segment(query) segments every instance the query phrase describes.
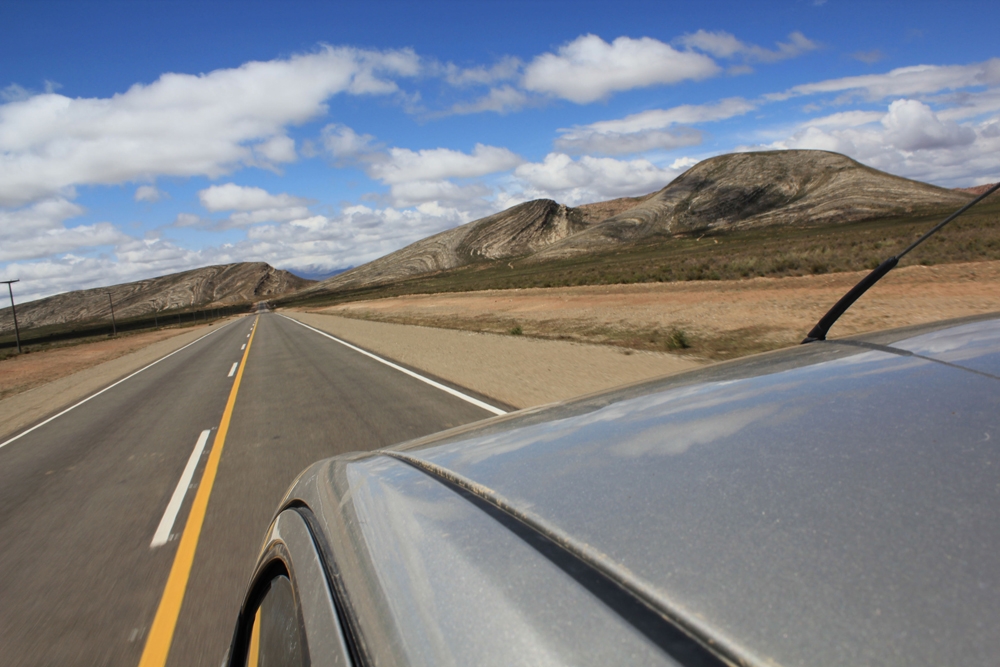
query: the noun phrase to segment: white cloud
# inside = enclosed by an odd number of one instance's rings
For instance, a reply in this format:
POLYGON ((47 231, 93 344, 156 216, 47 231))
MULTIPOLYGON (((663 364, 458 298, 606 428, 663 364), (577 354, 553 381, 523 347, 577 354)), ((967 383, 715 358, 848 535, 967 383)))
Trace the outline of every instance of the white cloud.
POLYGON ((180 227, 207 227, 213 225, 212 221, 195 214, 184 212, 180 212, 173 223, 173 226, 180 227))
POLYGON ((777 49, 772 50, 743 42, 731 34, 723 31, 713 32, 700 30, 680 37, 677 41, 681 45, 708 53, 718 58, 740 58, 745 62, 757 62, 770 63, 797 57, 807 52, 817 49, 819 45, 805 37, 801 32, 796 31, 789 34, 787 42, 777 42, 777 49))
POLYGON ((235 255, 252 257, 290 270, 317 271, 330 271, 359 265, 382 256, 428 236, 471 220, 470 213, 435 203, 427 203, 406 211, 390 207, 380 209, 361 205, 348 207, 335 217, 314 216, 277 225, 267 225, 250 228, 246 242, 238 244, 231 250, 235 255))
POLYGON ((419 58, 410 50, 378 52, 349 48, 324 47, 314 53, 265 62, 249 62, 237 68, 218 70, 203 75, 165 74, 149 85, 137 84, 125 92, 109 98, 73 99, 50 92, 0 104, 0 205, 13 206, 65 193, 72 185, 113 184, 162 176, 219 176, 245 165, 267 166, 266 162, 285 162, 294 159, 294 146, 285 133, 286 126, 303 123, 326 112, 325 101, 334 94, 386 94, 399 90, 391 77, 413 76, 420 71, 419 58))
POLYGON ((30 206, 11 210, 0 209, 0 261, 28 260, 81 249, 115 244, 129 238, 108 222, 68 227, 65 222, 84 213, 83 208, 65 199, 58 198, 39 202, 30 206))
POLYGON ((549 153, 541 163, 526 163, 515 169, 514 176, 523 188, 523 195, 512 203, 538 198, 550 198, 569 205, 574 205, 620 197, 642 195, 662 188, 682 172, 683 168, 662 168, 645 159, 622 160, 584 156, 576 160, 563 153, 549 153))
POLYGON ((264 164, 269 163, 285 163, 294 162, 297 158, 294 140, 287 136, 279 135, 253 146, 254 153, 260 158, 264 164))
POLYGON ((285 208, 305 204, 306 200, 283 193, 274 196, 261 188, 256 187, 240 186, 233 183, 226 184, 212 186, 198 192, 200 202, 208 211, 215 212, 230 210, 247 211, 271 208, 285 208))
POLYGON ((487 197, 492 194, 492 189, 482 184, 476 183, 465 185, 459 185, 447 180, 415 181, 391 185, 391 195, 393 203, 396 207, 404 208, 430 202, 437 203, 443 202, 462 206, 466 208, 470 207, 474 199, 487 197))
POLYGON ((637 39, 619 37, 609 44, 596 35, 588 34, 560 47, 557 53, 546 53, 536 57, 525 69, 521 85, 527 90, 549 94, 582 104, 602 99, 615 92, 656 85, 677 83, 686 80, 700 80, 717 74, 720 70, 712 59, 702 54, 676 50, 667 44, 648 37, 637 39))
POLYGON ((596 122, 589 125, 560 130, 561 134, 555 141, 556 148, 573 153, 600 153, 610 155, 636 153, 656 149, 669 149, 700 144, 702 139, 701 133, 691 128, 681 127, 671 130, 671 126, 721 120, 744 114, 756 108, 756 104, 740 98, 728 98, 713 104, 701 105, 683 105, 667 109, 654 109, 630 115, 622 119, 596 122))
POLYGON ((448 63, 445 67, 445 79, 449 84, 459 87, 474 85, 490 85, 499 81, 511 80, 518 76, 523 64, 518 58, 511 56, 505 56, 491 67, 462 68, 452 63, 448 63))
POLYGON ((12 83, 0 90, 0 99, 4 102, 10 102, 23 100, 31 97, 32 93, 21 85, 14 83, 12 83))
MULTIPOLYGON (((916 100, 900 99, 890 104, 877 123, 827 123, 806 124, 789 137, 769 144, 765 148, 809 148, 835 151, 848 155, 866 164, 890 173, 951 187, 998 180, 1000 171, 1000 118, 991 118, 977 124, 962 124, 942 119, 928 105, 916 100)), ((857 115, 856 120, 864 120, 871 117, 857 115)))
POLYGON ((165 193, 154 186, 150 185, 144 185, 137 188, 134 195, 134 201, 145 201, 155 203, 165 196, 165 193))
POLYGON ((383 161, 373 162, 368 169, 369 175, 389 185, 418 181, 431 181, 449 178, 471 178, 512 169, 523 161, 519 156, 506 148, 476 144, 471 154, 445 148, 427 149, 416 151, 394 147, 389 149, 383 161))
POLYGON ((906 97, 979 86, 994 86, 1000 83, 1000 58, 994 58, 985 62, 968 65, 939 66, 933 65, 919 65, 894 69, 886 73, 848 77, 795 86, 786 93, 770 96, 776 100, 795 95, 808 95, 839 92, 856 92, 876 101, 890 97, 906 97))
POLYGON ((321 139, 325 148, 335 158, 341 160, 348 160, 374 150, 372 143, 375 138, 370 134, 359 135, 351 128, 341 124, 329 124, 321 132, 321 139))
POLYGON ((702 143, 702 132, 692 128, 679 128, 675 130, 646 130, 639 132, 627 133, 586 131, 581 129, 557 138, 554 143, 556 148, 574 154, 588 154, 619 155, 640 153, 656 149, 670 150, 702 143))
POLYGON ((915 100, 896 100, 890 106, 888 112, 881 121, 886 130, 885 136, 889 143, 900 150, 908 151, 965 146, 975 141, 976 135, 973 129, 948 121, 942 122, 927 105, 915 100))
POLYGON ((491 89, 488 94, 474 101, 465 103, 457 103, 451 107, 448 114, 463 115, 489 111, 504 114, 522 109, 529 104, 529 98, 525 93, 510 86, 506 85, 501 87, 491 89))
POLYGON ((801 124, 802 128, 813 127, 831 127, 835 128, 856 127, 879 121, 885 116, 885 112, 875 111, 871 111, 853 110, 855 111, 840 112, 822 117, 811 119, 801 124))
MULTIPOLYGON (((209 212, 235 211, 222 226, 224 227, 245 226, 266 222, 276 222, 292 220, 309 216, 308 201, 285 193, 274 195, 261 188, 256 187, 240 186, 232 183, 208 187, 197 194, 201 203, 209 212)), ((207 223, 196 216, 186 218, 182 221, 179 217, 175 224, 186 226, 207 223)))

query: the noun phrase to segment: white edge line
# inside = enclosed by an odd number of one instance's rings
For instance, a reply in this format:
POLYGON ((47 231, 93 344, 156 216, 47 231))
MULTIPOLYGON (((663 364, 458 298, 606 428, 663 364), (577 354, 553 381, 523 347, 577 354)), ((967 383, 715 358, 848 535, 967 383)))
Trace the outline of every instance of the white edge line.
POLYGON ((224 326, 209 332, 188 344, 156 360, 144 367, 100 390, 29 429, 7 440, 0 444, 0 449, 63 415, 140 373, 202 340, 202 339, 224 329, 228 324, 224 326))
POLYGON ((240 362, 234 362, 229 372, 227 377, 233 377, 238 367, 239 363, 240 362))
POLYGON ((190 456, 153 537, 150 548, 155 548, 167 543, 172 528, 205 447, 212 430, 209 429, 202 431, 190 456))
POLYGON ((504 415, 508 412, 460 392, 447 386, 425 377, 342 340, 320 330, 284 315, 280 316, 313 331, 377 361, 436 388, 488 411, 496 415, 504 415))

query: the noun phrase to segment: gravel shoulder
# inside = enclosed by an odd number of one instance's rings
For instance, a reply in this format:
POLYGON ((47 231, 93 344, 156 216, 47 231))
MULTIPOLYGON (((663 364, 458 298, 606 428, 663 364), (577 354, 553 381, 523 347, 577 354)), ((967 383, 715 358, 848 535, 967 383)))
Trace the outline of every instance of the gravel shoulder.
POLYGON ((0 439, 5 439, 16 432, 57 412, 223 325, 225 320, 208 325, 181 329, 168 329, 112 340, 53 349, 10 358, 0 362, 0 395, 7 395, 0 402, 0 439))
POLYGON ((629 383, 691 369, 705 363, 690 357, 658 352, 636 351, 600 345, 473 332, 352 319, 329 314, 287 311, 281 313, 375 353, 518 408, 525 408, 563 400, 629 383))

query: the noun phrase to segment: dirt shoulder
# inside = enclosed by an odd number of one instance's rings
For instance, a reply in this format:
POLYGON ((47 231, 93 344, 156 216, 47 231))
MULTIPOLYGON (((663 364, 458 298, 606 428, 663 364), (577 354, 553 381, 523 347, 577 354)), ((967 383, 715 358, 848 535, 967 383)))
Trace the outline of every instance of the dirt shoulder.
POLYGON ((0 361, 0 440, 17 431, 84 398, 90 394, 195 340, 226 322, 221 320, 210 325, 178 329, 166 329, 96 342, 34 352, 0 361))
MULTIPOLYGON (((364 320, 504 334, 518 330, 526 336, 619 346, 639 350, 670 350, 708 360, 731 358, 797 343, 834 302, 866 274, 859 272, 815 276, 597 286, 520 289, 405 296, 347 303, 314 312, 364 320)), ((830 332, 832 337, 976 314, 1000 311, 1000 260, 935 266, 909 266, 893 271, 852 307, 830 332)))
POLYGON ((318 313, 281 311, 286 315, 374 352, 515 407, 522 408, 563 400, 628 383, 694 368, 703 363, 691 358, 659 352, 635 351, 606 346, 505 335, 490 334, 353 319, 318 313))

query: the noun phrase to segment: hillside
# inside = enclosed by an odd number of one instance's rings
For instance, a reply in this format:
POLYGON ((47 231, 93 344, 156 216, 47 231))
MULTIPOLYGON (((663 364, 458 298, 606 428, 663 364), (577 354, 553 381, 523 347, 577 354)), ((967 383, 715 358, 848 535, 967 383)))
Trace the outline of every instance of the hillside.
MULTIPOLYGON (((107 292, 112 294, 116 318, 123 319, 171 310, 209 307, 252 302, 301 289, 313 283, 285 271, 276 269, 264 262, 212 266, 114 286, 69 292, 17 305, 17 318, 22 330, 45 326, 87 321, 111 316, 107 292)), ((0 311, 0 333, 14 331, 9 307, 0 311)))
POLYGON ((542 261, 609 249, 658 236, 666 237, 777 226, 829 225, 911 214, 933 207, 962 205, 970 199, 969 195, 888 174, 865 166, 843 155, 823 151, 795 150, 730 154, 706 160, 694 166, 661 190, 635 206, 603 221, 534 255, 533 261, 542 261))
POLYGON ((586 228, 585 216, 576 210, 558 204, 551 200, 535 200, 515 206, 496 214, 429 237, 383 257, 328 279, 301 292, 305 294, 342 288, 388 283, 411 277, 458 267, 484 260, 494 260, 528 255, 586 228))
POLYGON ((307 298, 333 292, 384 285, 477 264, 492 264, 501 259, 541 265, 570 258, 619 251, 711 233, 749 231, 783 226, 797 228, 847 224, 867 220, 919 215, 927 211, 958 207, 972 198, 969 194, 894 176, 863 165, 841 154, 811 150, 790 150, 723 155, 700 162, 659 191, 640 197, 624 198, 570 208, 549 200, 531 201, 431 237, 315 285, 294 296, 307 298))

